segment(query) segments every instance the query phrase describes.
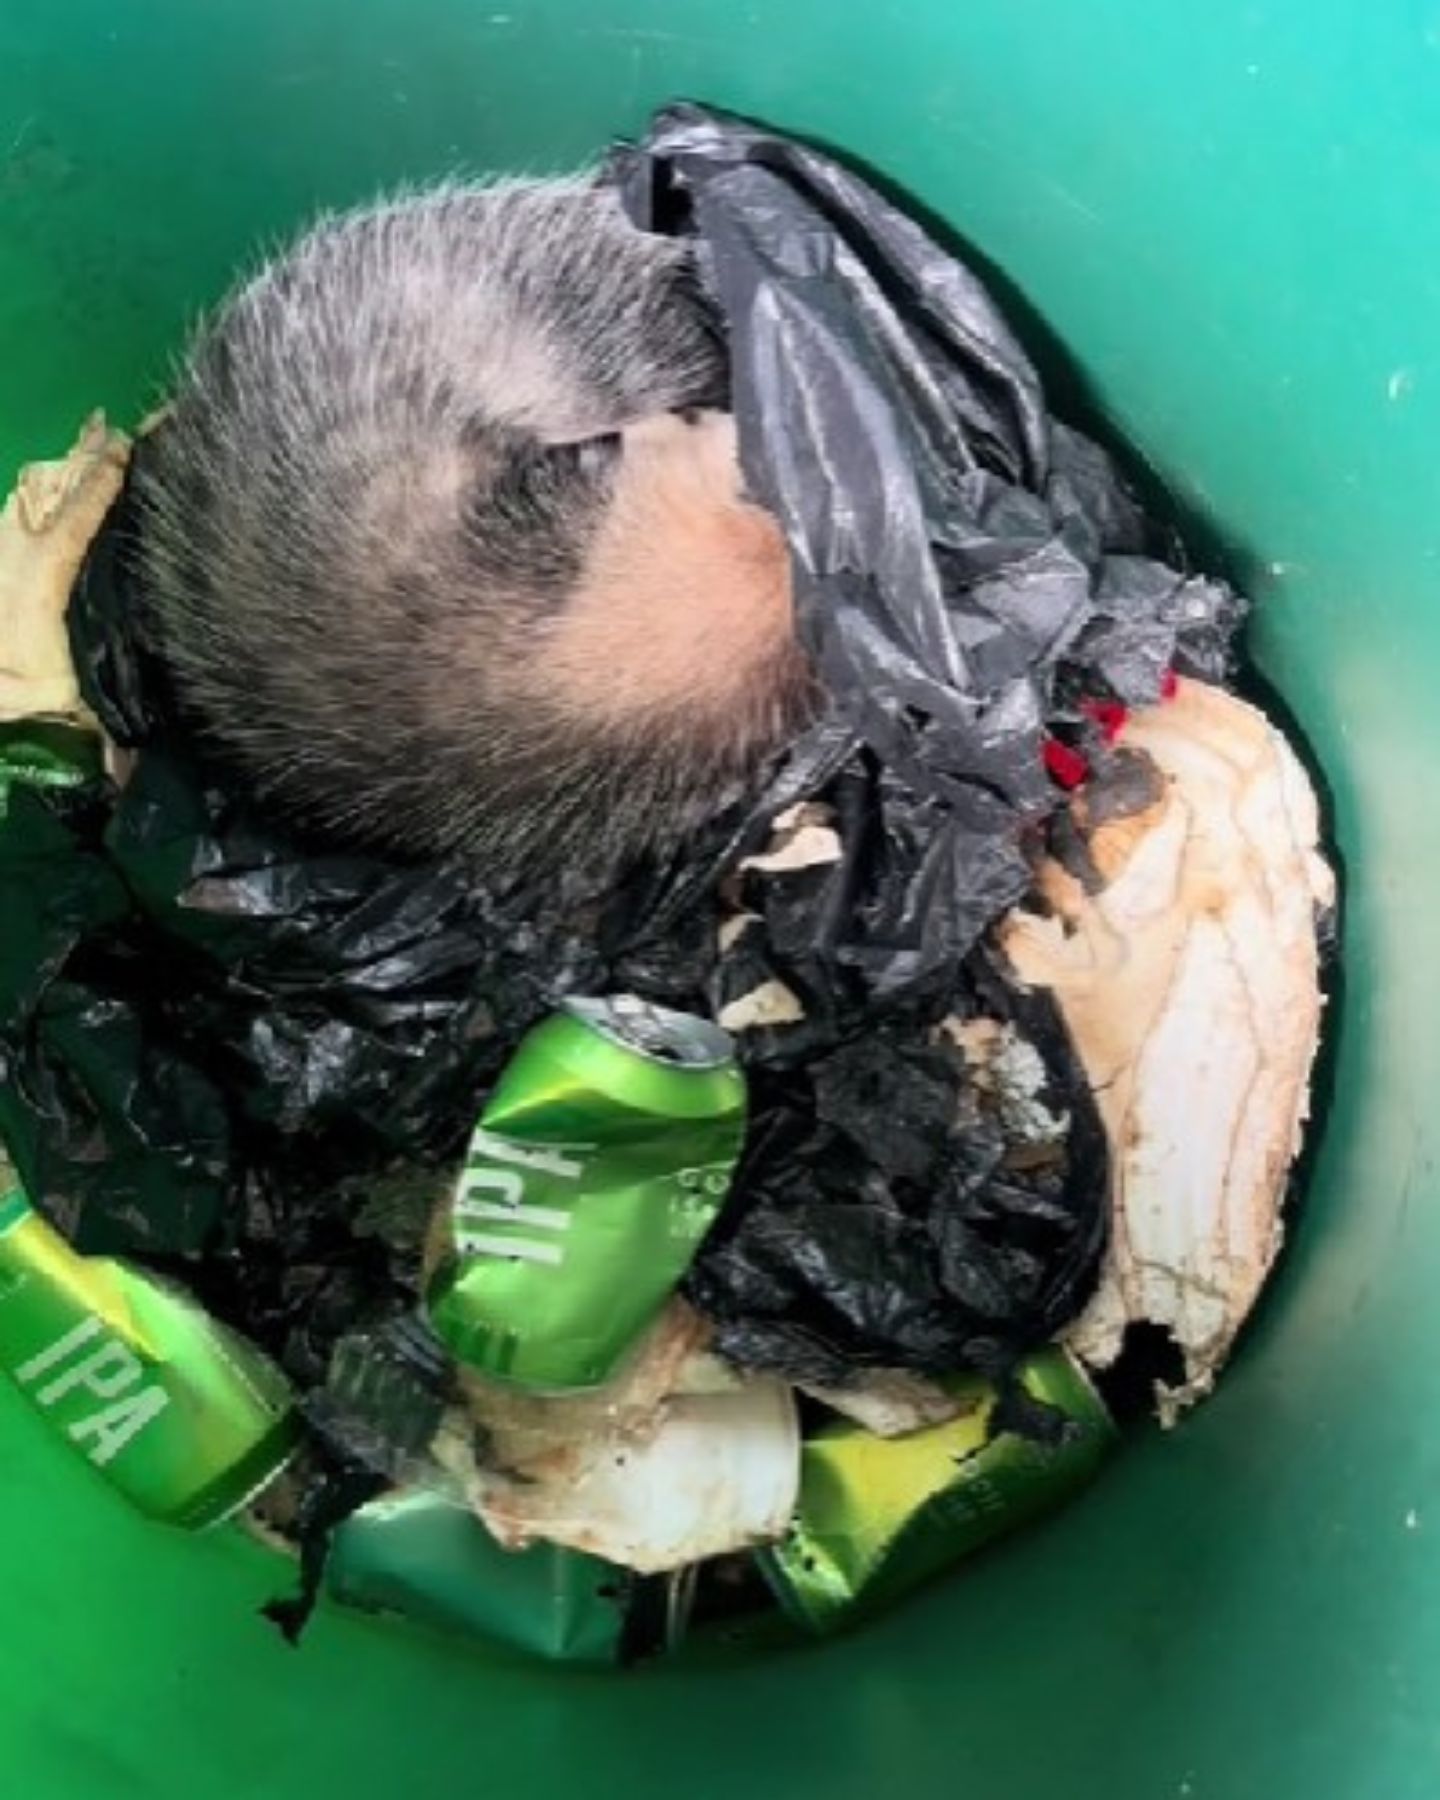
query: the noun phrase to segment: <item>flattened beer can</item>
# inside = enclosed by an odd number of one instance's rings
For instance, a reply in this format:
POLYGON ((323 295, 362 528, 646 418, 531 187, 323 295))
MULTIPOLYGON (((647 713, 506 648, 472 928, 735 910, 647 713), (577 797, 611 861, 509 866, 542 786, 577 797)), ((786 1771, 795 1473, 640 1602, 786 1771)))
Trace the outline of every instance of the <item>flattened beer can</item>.
POLYGON ((746 1091, 728 1034, 709 1022, 628 997, 570 1000, 525 1039, 502 1075, 473 1136, 444 1234, 442 1258, 427 1288, 427 1311, 436 1333, 458 1359, 494 1378, 545 1390, 581 1389, 605 1382, 658 1313, 689 1265, 729 1189, 746 1130, 746 1091))
POLYGON ((232 1515, 283 1468, 295 1448, 297 1425, 286 1380, 259 1352, 214 1321, 188 1296, 114 1260, 82 1257, 31 1208, 0 1156, 0 1365, 53 1430, 146 1515, 180 1526, 199 1529, 232 1515))
POLYGON ((824 1426, 803 1444, 799 1501, 791 1528, 780 1544, 759 1553, 760 1564, 786 1611, 815 1632, 826 1633, 867 1617, 994 1539, 1059 1506, 1089 1480, 1117 1439, 1116 1426, 1080 1366, 1067 1352, 1051 1347, 1025 1360, 1018 1377, 1031 1397, 1062 1413, 1067 1425, 1060 1442, 1043 1443, 1007 1430, 991 1433, 990 1418, 998 1397, 994 1384, 977 1375, 945 1383, 969 1404, 960 1418, 900 1437, 883 1439, 846 1420, 824 1426))

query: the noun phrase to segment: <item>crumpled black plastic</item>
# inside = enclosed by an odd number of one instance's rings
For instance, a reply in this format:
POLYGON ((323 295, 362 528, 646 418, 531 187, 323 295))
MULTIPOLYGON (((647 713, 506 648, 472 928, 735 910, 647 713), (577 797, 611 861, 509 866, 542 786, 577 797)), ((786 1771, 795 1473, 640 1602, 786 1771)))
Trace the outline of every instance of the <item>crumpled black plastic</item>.
POLYGON ((1037 751, 1068 676, 1083 675, 1129 705, 1155 701, 1167 667, 1223 681, 1242 607, 1227 585, 1178 572, 1151 554, 1153 531, 1100 448, 1048 415, 1038 374, 977 278, 856 175, 812 148, 693 104, 662 111, 643 145, 615 152, 611 165, 635 221, 695 239, 705 282, 726 322, 742 464, 750 492, 783 522, 794 556, 799 627, 841 715, 908 789, 948 801, 953 829, 990 853, 966 900, 972 912, 1010 904, 1028 883, 1013 824, 1054 804, 1037 751))
POLYGON ((806 1007, 802 1024, 746 1035, 755 1127, 733 1200, 696 1268, 693 1287, 734 1357, 830 1378, 858 1364, 1004 1367, 1078 1307, 1094 1277, 1104 1234, 1104 1155, 1080 1073, 1048 1002, 1014 995, 982 944, 985 928, 1026 891, 1032 853, 1063 797, 1044 770, 1048 733, 1099 753, 1081 699, 1154 700, 1168 667, 1222 679, 1241 608, 1229 590, 1160 561, 1141 513, 1097 447, 1049 417, 1037 375, 977 281, 862 181, 816 151, 701 108, 664 112, 643 144, 617 149, 610 173, 641 224, 692 235, 729 339, 745 478, 783 523, 795 553, 799 621, 834 703, 747 805, 722 818, 672 866, 636 868, 609 893, 495 891, 457 866, 411 866, 294 837, 213 770, 132 631, 130 489, 91 552, 71 609, 72 643, 85 696, 134 763, 124 788, 24 795, 1 830, 0 1123, 35 1201, 86 1251, 134 1254, 180 1273, 217 1312, 275 1353, 307 1395, 322 1389, 341 1334, 377 1330, 416 1303, 416 1233, 494 1078, 525 1029, 567 991, 628 991, 695 1010, 780 976, 806 1007), (943 1130, 966 1079, 930 1036, 939 1018, 986 1011, 1016 1020, 1075 1123, 1068 1160, 1018 1173, 994 1130, 943 1130), (809 796, 834 808, 844 853, 831 867, 740 886, 756 921, 720 956, 721 881, 785 806, 809 796))
POLYGON ((1155 703, 1170 669, 1223 682, 1244 606, 1225 584, 1196 577, 1161 560, 1159 538, 1099 447, 1049 416, 1035 370, 978 280, 856 175, 811 148, 698 106, 662 112, 644 143, 617 151, 611 165, 635 221, 694 239, 705 283, 729 329, 732 395, 747 486, 783 523, 794 555, 798 625, 834 700, 832 717, 807 749, 829 781, 793 786, 833 807, 844 850, 836 865, 770 881, 711 989, 721 1001, 778 978, 804 1003, 805 1021, 749 1038, 756 1119, 735 1198, 704 1250, 690 1287, 731 1355, 820 1381, 867 1363, 1003 1368, 1083 1304, 1103 1242, 1105 1145, 1062 1029, 1043 999, 1015 995, 978 948, 984 930, 1027 892, 1038 834, 1059 815, 1043 752, 1052 732, 1106 761, 1082 702, 1155 703), (958 1079, 922 1047, 926 1027, 946 1013, 1008 1017, 1043 1056, 1053 1093, 1067 1098, 1073 1121, 1067 1165, 1018 1178, 1004 1166, 1012 1148, 973 1125, 944 1137, 940 1117, 958 1079))
MULTIPOLYGON (((1035 1100, 1069 1125, 1062 1143, 1039 1149, 988 1099, 958 1050, 916 1014, 847 1035, 825 1051, 808 1025, 792 1028, 809 1040, 802 1060, 750 1058, 753 1121, 733 1203, 711 1233, 689 1281, 690 1298, 717 1323, 717 1349, 738 1363, 775 1369, 800 1382, 842 1387, 869 1366, 901 1366, 936 1373, 971 1367, 1004 1379, 1022 1354, 1072 1320, 1090 1294, 1106 1236, 1108 1157, 1103 1127, 1067 1034, 1048 995, 1018 992, 979 950, 954 977, 943 1011, 950 1020, 1000 1020, 1038 1055, 1046 1077, 1035 1100)), ((795 900, 780 896, 773 909, 784 917, 795 900)), ((786 980, 792 967, 779 960, 770 969, 786 980)))

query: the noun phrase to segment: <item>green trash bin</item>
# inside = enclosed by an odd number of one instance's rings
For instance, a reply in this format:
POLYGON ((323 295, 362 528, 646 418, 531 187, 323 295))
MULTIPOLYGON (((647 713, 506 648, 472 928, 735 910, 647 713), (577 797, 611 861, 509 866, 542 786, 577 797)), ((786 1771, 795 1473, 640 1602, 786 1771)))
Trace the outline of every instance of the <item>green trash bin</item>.
POLYGON ((1346 987, 1334 1092, 1306 1211, 1273 1292, 1219 1396, 1171 1437, 1144 1436, 1077 1505, 852 1640, 742 1663, 612 1678, 493 1663, 413 1631, 327 1610, 298 1654, 255 1618, 276 1566, 236 1533, 189 1539, 137 1521, 0 1393, 0 1781, 29 1800, 297 1800, 470 1794, 744 1800, 759 1792, 839 1800, 1323 1796, 1431 1797, 1440 1785, 1440 1368, 1440 1183, 1440 933, 1425 883, 1440 870, 1440 806, 1425 797, 1429 761, 1440 747, 1440 594, 1440 4, 1318 5, 1312 0, 871 0, 361 0, 8 0, 0 9, 0 463, 60 450, 96 402, 129 423, 154 396, 183 325, 255 243, 314 209, 451 167, 549 168, 578 159, 673 95, 701 97, 843 146, 881 168, 955 225, 1027 302, 1027 329, 1065 341, 1064 403, 1110 417, 1184 499, 1261 603, 1255 649, 1327 767, 1349 879, 1346 987))

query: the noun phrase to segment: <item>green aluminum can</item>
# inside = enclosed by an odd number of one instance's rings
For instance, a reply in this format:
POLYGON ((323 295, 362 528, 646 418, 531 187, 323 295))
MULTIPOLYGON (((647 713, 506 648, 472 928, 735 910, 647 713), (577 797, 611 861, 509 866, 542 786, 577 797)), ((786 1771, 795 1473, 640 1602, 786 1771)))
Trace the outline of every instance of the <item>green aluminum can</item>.
POLYGON ((11 793, 16 787, 49 788, 77 787, 103 773, 102 745, 94 733, 59 721, 28 719, 0 723, 0 821, 7 815, 11 793))
POLYGON ((354 1608, 409 1618, 447 1632, 522 1651, 555 1662, 612 1665, 677 1646, 685 1635, 694 1571, 644 1578, 599 1558, 542 1541, 518 1551, 502 1548, 468 1506, 445 1495, 405 1488, 369 1502, 337 1527, 327 1561, 325 1583, 332 1597, 354 1608))
POLYGON ((443 1255, 427 1288, 427 1310, 436 1333, 458 1359, 496 1379, 545 1390, 581 1389, 604 1383, 658 1313, 688 1266, 728 1191, 746 1130, 746 1092, 728 1034, 706 1021, 622 996, 611 1000, 572 999, 526 1038, 501 1077, 471 1141, 446 1229, 443 1255))
POLYGON ((145 1514, 195 1530, 231 1516, 284 1467, 295 1447, 298 1429, 287 1382, 253 1347, 218 1325, 189 1297, 117 1261, 82 1257, 29 1206, 0 1157, 0 1365, 60 1437, 145 1514))
POLYGON ((1051 1347, 1028 1358, 1019 1375, 1028 1394, 1062 1413, 1069 1424, 1063 1441, 1049 1445, 1009 1432, 989 1431, 997 1389, 981 1376, 961 1377, 946 1385, 967 1405, 960 1418, 897 1438, 881 1438, 850 1422, 827 1424, 803 1444, 799 1501, 792 1527, 781 1543, 757 1554, 761 1566, 786 1611, 813 1631, 826 1634, 872 1614, 982 1546, 1061 1504, 1091 1477, 1117 1438, 1115 1425, 1084 1372, 1068 1353, 1051 1347))

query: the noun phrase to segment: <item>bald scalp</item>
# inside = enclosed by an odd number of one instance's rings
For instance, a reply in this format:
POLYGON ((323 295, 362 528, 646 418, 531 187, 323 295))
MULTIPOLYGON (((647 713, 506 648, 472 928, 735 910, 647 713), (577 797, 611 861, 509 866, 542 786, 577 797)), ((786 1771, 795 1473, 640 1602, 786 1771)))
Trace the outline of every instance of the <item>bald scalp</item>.
POLYGON ((410 855, 470 855, 504 877, 578 865, 603 871, 644 850, 674 843, 757 774, 815 707, 815 688, 794 637, 787 550, 775 521, 745 498, 727 404, 726 352, 682 244, 635 230, 608 190, 581 179, 436 188, 323 222, 237 290, 197 339, 166 419, 137 461, 144 629, 171 666, 180 696, 211 747, 278 807, 314 827, 410 855))

